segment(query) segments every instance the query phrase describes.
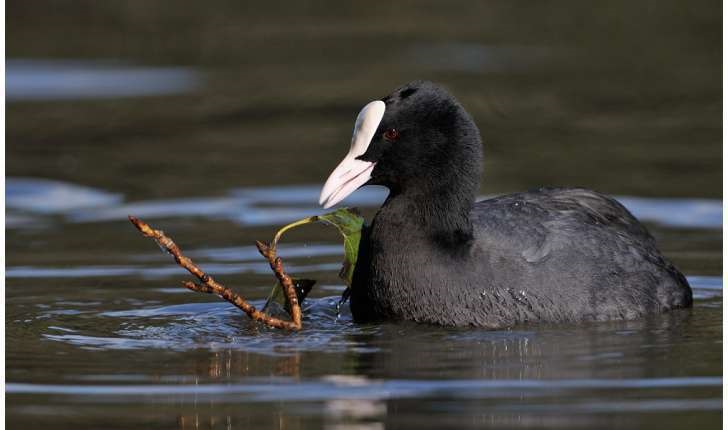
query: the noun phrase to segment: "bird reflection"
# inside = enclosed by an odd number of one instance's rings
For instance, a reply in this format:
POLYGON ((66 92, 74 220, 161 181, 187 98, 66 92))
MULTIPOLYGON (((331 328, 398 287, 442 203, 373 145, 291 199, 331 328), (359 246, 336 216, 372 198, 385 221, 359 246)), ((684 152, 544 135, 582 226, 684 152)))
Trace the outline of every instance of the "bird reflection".
POLYGON ((330 352, 289 350, 277 355, 230 349, 201 352, 191 371, 208 383, 250 384, 258 388, 211 396, 188 403, 178 420, 179 429, 284 428, 376 429, 403 426, 428 426, 427 414, 442 413, 447 415, 439 421, 460 425, 525 427, 535 425, 561 426, 582 420, 585 427, 593 424, 594 415, 572 416, 543 412, 543 408, 555 407, 563 403, 576 405, 586 397, 601 397, 605 395, 598 383, 575 390, 562 386, 552 389, 539 388, 538 384, 572 380, 589 381, 647 378, 664 376, 649 370, 652 362, 674 363, 675 368, 661 371, 674 374, 678 373, 682 355, 692 352, 684 340, 693 309, 639 320, 581 325, 518 327, 504 331, 443 328, 406 323, 357 326, 352 331, 342 330, 341 339, 331 339, 348 347, 330 352), (382 384, 389 384, 393 390, 375 388, 382 384), (281 392, 281 400, 269 397, 281 392), (426 389, 429 380, 436 388, 426 389), (453 385, 436 385, 437 381, 453 385), (268 385, 283 384, 273 389, 268 385), (468 381, 481 383, 470 386, 468 381))

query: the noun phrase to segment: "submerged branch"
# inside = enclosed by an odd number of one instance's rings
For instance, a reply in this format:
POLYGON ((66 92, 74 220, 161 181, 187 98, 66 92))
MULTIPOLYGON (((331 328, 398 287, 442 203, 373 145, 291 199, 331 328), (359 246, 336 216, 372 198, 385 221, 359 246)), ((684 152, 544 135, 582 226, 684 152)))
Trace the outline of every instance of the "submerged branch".
POLYGON ((216 281, 208 275, 190 259, 182 254, 181 250, 174 242, 160 230, 155 229, 136 217, 129 216, 129 220, 144 236, 152 238, 172 256, 178 264, 199 279, 200 283, 187 281, 182 284, 190 290, 203 293, 216 294, 245 312, 250 318, 276 328, 291 330, 300 330, 302 326, 302 313, 292 280, 283 270, 282 262, 280 258, 276 256, 275 248, 259 242, 256 243, 260 252, 269 262, 272 269, 283 288, 291 310, 292 321, 281 320, 258 310, 246 301, 243 297, 216 281))

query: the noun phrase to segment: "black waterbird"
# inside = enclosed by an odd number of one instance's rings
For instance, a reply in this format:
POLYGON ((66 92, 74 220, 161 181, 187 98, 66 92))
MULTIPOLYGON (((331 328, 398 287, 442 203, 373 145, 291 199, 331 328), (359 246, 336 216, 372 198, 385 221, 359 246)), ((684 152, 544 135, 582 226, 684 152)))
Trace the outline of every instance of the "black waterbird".
POLYGON ((414 81, 363 107, 357 119, 349 153, 330 176, 322 191, 320 203, 329 208, 364 184, 384 185, 390 193, 369 226, 364 229, 351 292, 351 309, 355 321, 406 320, 456 326, 468 325, 501 328, 523 323, 629 319, 692 305, 692 291, 684 275, 658 251, 654 238, 626 208, 610 197, 582 188, 541 189, 474 202, 481 177, 482 147, 479 130, 463 107, 444 88, 427 81, 414 81))

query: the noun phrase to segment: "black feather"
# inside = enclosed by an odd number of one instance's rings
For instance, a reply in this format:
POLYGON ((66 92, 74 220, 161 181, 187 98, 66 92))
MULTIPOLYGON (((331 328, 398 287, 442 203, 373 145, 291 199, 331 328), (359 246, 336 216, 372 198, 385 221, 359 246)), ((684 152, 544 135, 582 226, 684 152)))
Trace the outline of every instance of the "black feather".
POLYGON ((376 162, 370 183, 388 186, 390 194, 363 235, 351 293, 351 307, 354 318, 360 321, 383 319, 410 320, 446 325, 470 325, 499 328, 526 322, 550 322, 625 319, 692 305, 692 292, 683 274, 658 251, 654 239, 628 210, 611 198, 586 189, 543 189, 500 197, 475 203, 481 174, 482 146, 478 128, 462 106, 444 89, 430 82, 416 81, 399 88, 386 98, 387 107, 379 130, 362 159, 376 162), (400 132, 399 141, 392 143, 378 136, 392 127, 400 132))

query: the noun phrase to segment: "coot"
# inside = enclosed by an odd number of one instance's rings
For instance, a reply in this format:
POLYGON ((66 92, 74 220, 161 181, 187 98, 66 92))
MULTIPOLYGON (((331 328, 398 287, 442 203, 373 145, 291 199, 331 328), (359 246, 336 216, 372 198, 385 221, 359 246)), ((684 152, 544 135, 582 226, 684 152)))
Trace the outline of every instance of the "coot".
POLYGON ((692 292, 684 275, 660 253, 652 236, 627 209, 610 197, 583 188, 546 188, 474 202, 481 176, 482 148, 479 130, 463 107, 443 88, 431 82, 414 81, 365 106, 357 118, 349 152, 332 173, 323 188, 320 201, 328 209, 361 186, 369 184, 384 185, 390 193, 369 226, 364 229, 352 286, 350 307, 355 321, 406 320, 453 326, 468 325, 502 329, 519 323, 593 321, 633 318, 692 305, 692 292))

